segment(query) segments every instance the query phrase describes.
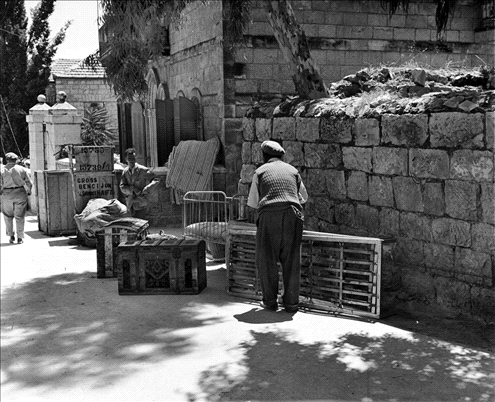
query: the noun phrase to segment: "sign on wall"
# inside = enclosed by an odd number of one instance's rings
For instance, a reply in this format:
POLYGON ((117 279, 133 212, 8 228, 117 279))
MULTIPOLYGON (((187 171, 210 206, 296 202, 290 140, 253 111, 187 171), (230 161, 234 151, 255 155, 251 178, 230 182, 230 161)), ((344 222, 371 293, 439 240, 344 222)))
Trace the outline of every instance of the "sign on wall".
POLYGON ((75 170, 79 172, 96 172, 113 171, 114 167, 113 157, 114 159, 114 147, 110 146, 73 146, 73 151, 72 151, 76 161, 75 170))
POLYGON ((74 172, 74 184, 77 198, 82 200, 85 205, 89 199, 98 198, 111 199, 114 195, 114 190, 113 185, 114 181, 114 177, 113 173, 100 172, 95 172, 94 174, 90 174, 79 172, 74 172))

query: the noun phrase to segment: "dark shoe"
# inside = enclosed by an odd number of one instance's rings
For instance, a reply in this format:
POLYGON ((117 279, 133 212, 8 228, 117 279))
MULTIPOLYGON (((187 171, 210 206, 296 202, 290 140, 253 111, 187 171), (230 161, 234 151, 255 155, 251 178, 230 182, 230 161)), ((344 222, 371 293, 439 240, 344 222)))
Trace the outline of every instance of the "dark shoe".
POLYGON ((11 244, 15 243, 15 236, 11 236, 9 242, 9 243, 13 243, 11 244))
POLYGON ((274 311, 277 311, 278 307, 278 303, 276 302, 268 304, 265 304, 262 300, 260 303, 260 307, 262 307, 262 308, 274 311))
POLYGON ((22 238, 18 238, 18 239, 17 243, 19 244, 23 244, 24 243, 22 238))
POLYGON ((288 305, 284 307, 285 311, 289 313, 294 313, 298 312, 298 306, 296 305, 288 305))

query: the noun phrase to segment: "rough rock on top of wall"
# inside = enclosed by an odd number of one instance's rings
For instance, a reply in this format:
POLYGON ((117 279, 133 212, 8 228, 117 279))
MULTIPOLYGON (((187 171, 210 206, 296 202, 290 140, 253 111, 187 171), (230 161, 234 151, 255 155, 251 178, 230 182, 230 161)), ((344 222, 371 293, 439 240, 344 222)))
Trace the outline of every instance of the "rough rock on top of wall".
POLYGON ((414 114, 448 112, 483 113, 495 110, 495 67, 490 70, 484 68, 465 70, 451 70, 419 71, 426 79, 417 80, 418 69, 399 68, 365 69, 332 84, 329 97, 316 100, 306 100, 295 97, 257 102, 247 110, 246 116, 254 118, 265 117, 327 117, 331 116, 368 117, 375 117, 385 114, 414 114))

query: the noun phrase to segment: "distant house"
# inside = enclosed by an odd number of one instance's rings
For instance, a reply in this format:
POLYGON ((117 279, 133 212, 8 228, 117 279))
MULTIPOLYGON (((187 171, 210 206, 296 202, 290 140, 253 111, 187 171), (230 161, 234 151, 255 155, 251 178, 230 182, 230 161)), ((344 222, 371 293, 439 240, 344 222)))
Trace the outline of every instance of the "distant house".
POLYGON ((82 60, 76 59, 55 59, 51 67, 51 75, 49 79, 49 84, 46 90, 47 103, 51 106, 56 102, 56 93, 63 90, 67 95, 67 101, 81 112, 83 116, 87 115, 87 109, 96 108, 106 108, 109 119, 109 127, 117 131, 118 127, 117 100, 113 92, 105 80, 105 71, 103 67, 99 65, 94 69, 82 65, 82 60))

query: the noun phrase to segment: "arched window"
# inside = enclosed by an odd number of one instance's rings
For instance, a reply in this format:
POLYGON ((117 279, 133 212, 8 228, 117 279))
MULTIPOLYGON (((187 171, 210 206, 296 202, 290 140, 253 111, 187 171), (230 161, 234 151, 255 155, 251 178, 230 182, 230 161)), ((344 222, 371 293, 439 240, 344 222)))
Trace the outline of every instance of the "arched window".
POLYGON ((195 96, 193 100, 187 99, 183 91, 178 91, 175 99, 168 98, 168 86, 163 82, 158 88, 156 103, 157 150, 158 158, 158 165, 163 166, 166 162, 174 146, 178 145, 179 141, 194 140, 203 140, 203 135, 200 109, 201 111, 201 94, 198 89, 194 92, 195 96))
POLYGON ((157 148, 158 166, 164 166, 175 144, 174 133, 174 112, 173 101, 170 99, 168 85, 165 83, 161 83, 158 88, 157 97, 155 101, 156 107, 156 124, 157 130, 156 134, 157 144, 157 148))
POLYGON ((146 142, 149 146, 148 148, 147 146, 146 165, 150 164, 154 166, 158 165, 157 150, 157 139, 156 116, 155 100, 157 97, 159 78, 158 71, 154 68, 150 68, 146 77, 148 91, 145 103, 144 118, 146 142))
POLYGON ((198 88, 194 88, 191 92, 191 98, 192 102, 196 105, 197 111, 197 124, 199 136, 199 138, 204 141, 203 120, 202 95, 199 89, 198 88))

